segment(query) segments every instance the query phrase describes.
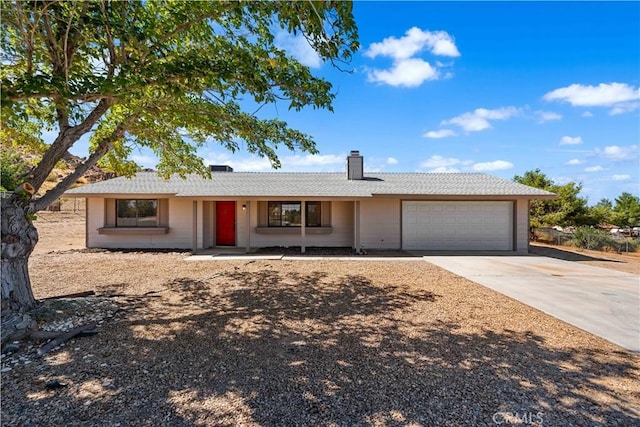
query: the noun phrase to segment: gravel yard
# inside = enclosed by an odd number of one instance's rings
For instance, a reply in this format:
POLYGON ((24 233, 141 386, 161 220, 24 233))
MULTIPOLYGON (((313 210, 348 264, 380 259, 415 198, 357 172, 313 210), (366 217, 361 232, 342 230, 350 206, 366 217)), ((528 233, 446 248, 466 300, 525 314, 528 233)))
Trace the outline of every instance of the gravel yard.
POLYGON ((41 239, 30 263, 34 291, 38 299, 94 289, 96 297, 68 300, 48 300, 39 315, 43 325, 58 322, 81 322, 89 304, 93 317, 100 321, 97 335, 75 339, 37 360, 32 357, 36 347, 24 347, 2 359, 2 425, 154 426, 317 425, 335 426, 534 425, 556 426, 635 425, 640 424, 640 357, 583 331, 423 261, 266 261, 262 260, 185 262, 186 253, 115 252, 82 250, 84 226, 81 216, 46 212, 37 221, 41 239), (55 380, 65 386, 48 390, 55 380))

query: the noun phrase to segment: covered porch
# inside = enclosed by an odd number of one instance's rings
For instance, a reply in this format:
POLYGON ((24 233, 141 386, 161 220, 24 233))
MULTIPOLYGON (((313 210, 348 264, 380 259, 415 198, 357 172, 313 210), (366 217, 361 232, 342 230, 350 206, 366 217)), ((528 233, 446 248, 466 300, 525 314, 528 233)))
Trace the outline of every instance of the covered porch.
POLYGON ((312 198, 281 198, 273 199, 256 198, 236 199, 197 199, 192 202, 192 220, 193 226, 192 249, 199 253, 204 250, 228 250, 233 248, 249 254, 256 248, 269 247, 299 247, 301 253, 305 253, 307 247, 350 247, 356 250, 360 248, 359 235, 359 201, 312 198))

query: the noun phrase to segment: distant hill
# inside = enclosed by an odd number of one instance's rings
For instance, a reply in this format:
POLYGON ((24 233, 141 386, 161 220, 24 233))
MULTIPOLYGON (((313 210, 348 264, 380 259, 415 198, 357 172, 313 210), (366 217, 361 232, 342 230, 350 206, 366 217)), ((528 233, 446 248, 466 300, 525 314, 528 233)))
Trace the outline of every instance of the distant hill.
MULTIPOLYGON (((60 161, 52 171, 45 182, 39 190, 37 194, 42 195, 59 183, 65 177, 73 171, 78 164, 82 163, 85 160, 68 152, 64 156, 62 161, 60 161)), ((97 166, 93 166, 79 179, 71 187, 80 186, 116 177, 116 173, 108 171, 97 166)), ((16 153, 23 162, 28 166, 32 166, 36 165, 40 158, 39 154, 27 151, 23 148, 11 147, 3 147, 3 150, 16 153)), ((28 173, 28 169, 25 169, 24 173, 28 173)))
MULTIPOLYGON (((76 184, 83 185, 117 177, 115 173, 103 169, 97 166, 92 166, 76 184)), ((78 164, 82 163, 84 159, 67 152, 63 158, 63 159, 67 166, 67 173, 74 169, 78 164)), ((66 175, 65 173, 60 179, 66 175)))

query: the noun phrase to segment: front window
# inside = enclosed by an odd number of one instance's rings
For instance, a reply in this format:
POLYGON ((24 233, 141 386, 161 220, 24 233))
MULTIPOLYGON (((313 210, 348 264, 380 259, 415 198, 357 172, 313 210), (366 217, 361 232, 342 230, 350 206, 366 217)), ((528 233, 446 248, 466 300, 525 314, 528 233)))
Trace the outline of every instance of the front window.
MULTIPOLYGON (((301 202, 268 202, 268 227, 300 227, 302 223, 301 206, 301 202)), ((306 202, 305 207, 306 227, 321 227, 321 202, 306 202)))
POLYGON ((313 202, 306 202, 306 227, 321 227, 321 202, 317 201, 313 202))
POLYGON ((157 208, 158 203, 157 199, 120 199, 116 201, 116 226, 121 227, 157 227, 158 223, 157 208))

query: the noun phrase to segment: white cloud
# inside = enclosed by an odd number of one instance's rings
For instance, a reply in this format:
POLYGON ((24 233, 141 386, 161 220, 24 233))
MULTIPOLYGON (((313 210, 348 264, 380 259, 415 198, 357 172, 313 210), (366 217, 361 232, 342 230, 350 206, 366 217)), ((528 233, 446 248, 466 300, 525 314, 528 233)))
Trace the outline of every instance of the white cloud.
POLYGON ((399 162, 396 158, 392 157, 388 157, 390 158, 387 158, 386 163, 390 165, 395 165, 399 163, 399 162))
POLYGON ((631 176, 627 174, 623 174, 619 175, 612 175, 611 179, 617 181, 622 181, 631 179, 631 176))
POLYGON ((442 56, 456 57, 461 56, 452 37, 447 33, 443 31, 437 31, 433 32, 415 27, 413 27, 405 32, 405 36, 398 39, 392 36, 386 38, 381 42, 372 43, 364 53, 365 56, 372 58, 379 56, 385 56, 397 59, 406 59, 412 57, 423 50, 428 49, 432 54, 442 56))
POLYGON ((604 170, 604 169, 602 166, 598 165, 596 166, 588 167, 583 170, 586 172, 598 172, 604 170))
POLYGON ((547 111, 535 111, 534 115, 536 115, 538 119, 538 123, 544 123, 548 121, 559 120, 561 120, 563 116, 561 114, 553 112, 547 111))
POLYGON ((240 157, 237 155, 233 155, 229 153, 221 153, 209 152, 203 156, 205 165, 227 165, 232 167, 236 171, 249 171, 253 172, 264 171, 272 171, 273 169, 268 159, 256 156, 240 157))
POLYGON ((459 126, 467 132, 479 131, 491 128, 490 120, 505 120, 517 115, 520 113, 520 109, 512 106, 491 110, 483 108, 478 108, 472 112, 468 112, 448 120, 444 120, 441 124, 442 125, 454 124, 459 126))
MULTIPOLYGON (((342 171, 344 168, 346 154, 336 154, 314 155, 308 154, 304 155, 280 156, 281 168, 277 171, 290 171, 288 172, 316 170, 317 171, 342 171)), ((271 164, 267 158, 263 158, 251 155, 246 157, 240 157, 225 153, 208 153, 204 158, 205 164, 228 165, 232 167, 236 171, 273 171, 271 164)))
POLYGON ((602 83, 597 86, 575 84, 565 87, 556 89, 543 95, 543 99, 549 101, 554 101, 569 102, 572 106, 587 107, 612 107, 610 114, 614 115, 634 111, 639 107, 640 89, 624 83, 613 83, 602 83))
POLYGON ((634 160, 638 157, 639 149, 639 145, 621 146, 614 145, 610 146, 606 146, 603 150, 596 149, 596 154, 607 159, 617 161, 634 160))
POLYGON ((622 103, 618 104, 612 108, 609 112, 610 115, 617 115, 632 112, 640 108, 640 103, 636 102, 629 102, 627 103, 622 103))
POLYGON ((575 158, 570 160, 566 162, 565 161, 565 165, 579 165, 585 163, 585 162, 586 161, 575 158))
POLYGON ((431 170, 429 170, 429 172, 434 173, 459 173, 460 171, 459 169, 451 167, 441 166, 443 167, 438 167, 431 170))
POLYGON ((562 145, 573 145, 582 144, 583 142, 582 138, 579 136, 574 137, 568 136, 563 136, 560 141, 561 146, 562 145))
POLYGON ((243 171, 250 172, 257 171, 270 171, 274 169, 271 164, 267 158, 263 158, 257 157, 252 156, 247 158, 240 158, 236 160, 230 160, 223 163, 211 163, 214 164, 223 164, 231 166, 235 171, 243 171))
POLYGON ((438 155, 432 155, 430 158, 420 163, 421 168, 436 168, 447 167, 456 165, 461 164, 467 164, 471 162, 467 161, 462 161, 456 158, 448 158, 438 155))
POLYGON ((437 60, 436 62, 436 66, 441 68, 453 66, 453 61, 452 61, 445 63, 441 61, 437 60))
POLYGON ((576 178, 574 177, 570 177, 560 176, 558 177, 554 177, 553 176, 552 181, 559 185, 564 185, 569 183, 570 182, 575 182, 576 180, 576 178))
POLYGON ((459 172, 463 169, 483 172, 488 171, 493 171, 511 169, 514 165, 510 162, 502 160, 498 160, 490 162, 485 162, 475 163, 471 160, 463 160, 452 157, 446 157, 439 155, 432 155, 432 156, 420 163, 420 168, 428 170, 428 172, 443 173, 454 173, 459 172))
POLYGON ((453 131, 449 129, 439 129, 441 130, 427 132, 422 136, 424 137, 433 139, 437 139, 444 138, 458 135, 453 131))
POLYGON ((274 169, 271 164, 267 158, 263 158, 252 156, 252 157, 237 159, 239 160, 231 160, 225 163, 233 167, 235 171, 246 171, 250 172, 255 171, 270 171, 274 169))
POLYGON ((302 64, 311 68, 319 68, 322 64, 322 59, 318 54, 311 46, 305 38, 301 35, 294 36, 284 31, 280 31, 276 37, 276 45, 290 54, 298 60, 302 64))
POLYGON ((438 70, 422 59, 416 58, 410 58, 395 62, 392 68, 388 70, 373 70, 368 72, 368 78, 369 82, 384 83, 394 86, 415 87, 419 86, 425 81, 438 79, 438 70))
POLYGON ((510 162, 501 160, 497 160, 495 161, 489 162, 477 163, 472 166, 475 171, 493 171, 510 169, 515 166, 510 162))
POLYGON ((283 168, 290 166, 319 166, 334 165, 338 164, 342 165, 345 163, 346 155, 340 154, 337 155, 333 154, 322 155, 316 154, 312 155, 308 154, 303 156, 298 155, 283 157, 281 161, 283 168))
POLYGON ((368 81, 388 84, 392 86, 416 87, 428 80, 436 80, 440 78, 449 78, 453 75, 449 71, 442 76, 438 68, 450 66, 450 64, 443 64, 437 61, 435 66, 416 56, 426 50, 432 54, 440 56, 456 57, 461 56, 452 37, 444 31, 438 31, 432 32, 412 26, 402 38, 388 37, 380 42, 373 43, 364 51, 364 55, 370 58, 381 56, 391 58, 393 63, 390 69, 375 69, 367 71, 368 81))
POLYGON ((460 55, 453 38, 446 32, 442 31, 430 32, 432 33, 427 32, 423 32, 423 37, 425 38, 427 45, 431 50, 434 55, 453 57, 459 57, 460 55))
POLYGON ((584 117, 593 117, 593 113, 590 112, 590 111, 586 111, 581 115, 584 117))

